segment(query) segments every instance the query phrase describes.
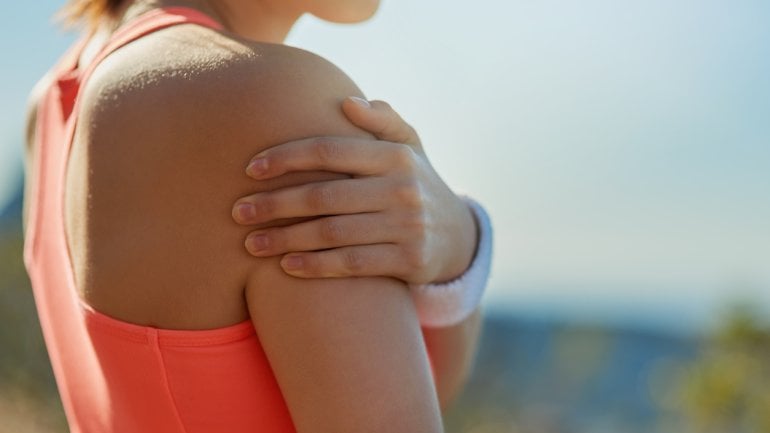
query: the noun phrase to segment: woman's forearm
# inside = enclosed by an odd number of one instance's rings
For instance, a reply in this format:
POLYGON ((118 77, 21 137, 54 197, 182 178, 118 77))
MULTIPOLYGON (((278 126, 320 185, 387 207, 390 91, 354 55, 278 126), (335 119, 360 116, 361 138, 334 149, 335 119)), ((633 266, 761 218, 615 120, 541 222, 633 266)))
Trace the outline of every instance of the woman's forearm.
POLYGON ((455 326, 439 328, 422 328, 424 340, 432 361, 438 397, 442 412, 450 408, 455 398, 459 396, 471 372, 477 350, 482 324, 482 314, 480 306, 466 319, 455 326))

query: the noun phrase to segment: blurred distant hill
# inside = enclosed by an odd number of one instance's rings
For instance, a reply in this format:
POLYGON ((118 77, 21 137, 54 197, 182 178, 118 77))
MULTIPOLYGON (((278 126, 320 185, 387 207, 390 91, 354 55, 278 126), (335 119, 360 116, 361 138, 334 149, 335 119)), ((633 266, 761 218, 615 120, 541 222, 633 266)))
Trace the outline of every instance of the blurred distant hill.
MULTIPOLYGON (((486 317, 483 335, 473 375, 463 395, 446 417, 447 432, 498 433, 648 433, 668 431, 661 428, 667 416, 660 404, 668 385, 670 366, 688 362, 696 357, 699 341, 655 331, 543 320, 521 319, 503 314, 491 314, 486 317)), ((21 188, 0 213, 0 416, 4 420, 10 416, 3 409, 3 399, 27 400, 27 423, 36 423, 25 431, 60 431, 64 429, 63 418, 37 320, 33 300, 21 258, 23 243, 21 229, 22 194, 21 188)), ((19 408, 17 400, 11 407, 19 408)))
POLYGON ((693 359, 697 351, 697 343, 687 338, 634 329, 614 329, 601 326, 547 321, 522 320, 502 315, 486 317, 482 341, 474 374, 456 410, 446 418, 451 431, 521 432, 582 433, 658 432, 665 415, 659 403, 661 380, 666 375, 668 366, 693 359))

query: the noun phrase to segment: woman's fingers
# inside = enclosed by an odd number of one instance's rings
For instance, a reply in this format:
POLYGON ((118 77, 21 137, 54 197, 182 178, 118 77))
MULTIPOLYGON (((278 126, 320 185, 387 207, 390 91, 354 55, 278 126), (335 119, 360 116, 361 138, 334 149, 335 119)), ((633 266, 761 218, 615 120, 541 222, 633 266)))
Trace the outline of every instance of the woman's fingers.
POLYGON ((409 162, 414 152, 408 145, 347 137, 317 137, 288 142, 268 149, 255 156, 247 166, 247 174, 254 179, 264 179, 276 177, 289 172, 298 171, 321 170, 345 173, 361 176, 380 174, 409 162))
POLYGON ((240 199, 235 204, 232 210, 232 216, 236 222, 245 225, 252 225, 285 218, 362 213, 386 210, 391 204, 389 191, 393 188, 387 178, 378 177, 356 179, 345 179, 313 183, 254 194, 240 199))
POLYGON ((343 103, 343 110, 353 124, 372 133, 382 141, 375 141, 349 137, 316 137, 288 142, 271 148, 258 154, 249 163, 245 172, 254 179, 264 179, 276 177, 289 172, 298 171, 321 170, 345 173, 356 176, 368 176, 382 174, 394 169, 398 169, 414 161, 414 152, 423 153, 419 138, 415 130, 400 117, 386 102, 378 101, 368 102, 359 98, 348 98, 343 103))
POLYGON ((374 101, 368 102, 360 98, 354 97, 350 97, 343 101, 343 111, 351 122, 355 125, 365 130, 374 134, 378 139, 396 143, 402 143, 411 145, 416 149, 421 149, 420 141, 417 132, 395 112, 389 104, 383 101, 374 101))
POLYGON ((361 276, 388 276, 418 283, 432 281, 447 274, 455 275, 454 240, 461 236, 467 223, 456 224, 453 210, 458 199, 438 177, 425 156, 416 133, 386 102, 349 98, 343 102, 343 110, 353 124, 372 133, 379 140, 348 137, 316 137, 285 143, 266 150, 254 157, 247 167, 247 174, 256 179, 267 179, 291 172, 320 170, 348 174, 353 178, 314 183, 258 193, 238 200, 232 210, 233 218, 241 224, 252 225, 289 218, 321 217, 282 227, 256 230, 247 237, 246 247, 254 256, 265 257, 289 253, 280 261, 284 271, 293 276, 307 278, 323 278, 361 276))
POLYGON ((411 270, 403 258, 403 251, 397 244, 381 244, 345 247, 325 251, 294 254, 288 254, 281 261, 281 265, 285 272, 293 276, 303 278, 321 278, 379 276, 390 276, 403 279, 411 270))
POLYGON ((380 212, 327 217, 288 226, 255 231, 249 234, 245 243, 247 250, 253 255, 259 257, 267 257, 291 252, 312 251, 347 246, 399 241, 402 233, 396 223, 387 214, 380 212))

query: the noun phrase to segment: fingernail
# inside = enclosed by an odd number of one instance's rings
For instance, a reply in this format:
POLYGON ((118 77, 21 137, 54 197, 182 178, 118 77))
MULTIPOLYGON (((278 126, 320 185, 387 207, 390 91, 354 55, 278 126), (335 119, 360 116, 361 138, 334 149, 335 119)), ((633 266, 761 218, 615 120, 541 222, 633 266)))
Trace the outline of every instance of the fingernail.
POLYGON ((360 106, 364 108, 371 108, 371 107, 370 103, 366 100, 359 97, 351 96, 350 99, 355 103, 360 106))
POLYGON ((303 266, 303 261, 302 257, 298 256, 290 256, 284 259, 284 265, 287 270, 300 270, 303 266))
POLYGON ((249 163, 246 170, 247 174, 251 175, 256 176, 260 175, 267 171, 268 166, 268 162, 266 158, 260 157, 261 158, 256 158, 249 163))
POLYGON ((247 203, 241 203, 236 208, 236 212, 238 217, 240 221, 248 222, 256 218, 256 208, 254 205, 247 203))
POLYGON ((253 253, 257 253, 266 250, 269 246, 269 240, 267 236, 268 235, 261 234, 257 235, 251 235, 247 237, 246 247, 249 251, 253 253))

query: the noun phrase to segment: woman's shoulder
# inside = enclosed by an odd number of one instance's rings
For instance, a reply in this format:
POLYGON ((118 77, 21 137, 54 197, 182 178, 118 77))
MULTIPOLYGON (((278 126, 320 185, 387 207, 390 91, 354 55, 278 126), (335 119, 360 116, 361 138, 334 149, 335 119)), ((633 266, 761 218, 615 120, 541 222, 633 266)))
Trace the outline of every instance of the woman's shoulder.
MULTIPOLYGON (((124 149, 136 155, 153 154, 152 165, 159 168, 159 164, 189 165, 199 161, 234 161, 245 166, 252 156, 264 149, 287 141, 316 136, 371 136, 350 123, 341 111, 341 103, 347 96, 364 96, 351 79, 329 61, 307 51, 287 46, 238 40, 213 30, 195 26, 180 26, 159 32, 131 43, 107 58, 95 71, 81 95, 78 129, 78 136, 91 143, 110 143, 109 147, 93 146, 92 153, 115 153, 124 149)), ((268 189, 277 185, 267 181, 262 187, 268 189)), ((303 179, 301 174, 284 177, 303 179)))
MULTIPOLYGON (((95 153, 115 153, 124 149, 138 155, 153 154, 152 165, 167 163, 179 166, 201 160, 208 161, 227 160, 246 165, 252 156, 264 149, 284 142, 308 137, 333 135, 371 136, 350 123, 341 111, 341 103, 347 96, 364 96, 353 81, 332 63, 308 51, 282 45, 239 40, 211 29, 195 26, 178 26, 158 32, 133 42, 106 58, 97 68, 81 94, 78 136, 91 143, 110 143, 109 147, 96 145, 89 151, 95 153)), ((268 189, 276 185, 268 181, 263 187, 268 189)), ((302 180, 302 174, 287 177, 302 180)))
POLYGON ((202 100, 207 102, 199 107, 203 110, 228 112, 259 109, 268 100, 276 109, 282 104, 297 107, 303 101, 313 104, 312 97, 333 94, 360 94, 359 90, 350 78, 329 61, 308 51, 284 45, 254 42, 233 37, 211 29, 195 26, 177 26, 148 35, 122 48, 107 58, 96 70, 82 96, 101 110, 113 108, 130 108, 130 102, 157 101, 161 98, 169 103, 191 103, 202 100))
MULTIPOLYGON (((304 50, 287 46, 239 40, 210 29, 194 26, 180 26, 161 31, 131 43, 107 58, 97 69, 83 90, 80 115, 86 126, 112 134, 117 129, 139 127, 160 137, 172 134, 180 139, 192 134, 198 137, 219 135, 232 144, 226 150, 254 152, 257 148, 294 139, 312 136, 354 134, 361 135, 362 131, 348 122, 339 106, 346 96, 364 96, 353 81, 335 65, 319 56, 304 50), (238 143, 247 143, 247 149, 238 149, 238 143)), ((224 151, 220 141, 212 148, 195 150, 224 151)))
MULTIPOLYGON (((328 135, 365 135, 345 119, 339 104, 347 96, 362 96, 351 80, 330 63, 305 51, 286 47, 237 41, 207 29, 180 26, 138 40, 114 53, 99 65, 81 93, 78 127, 70 162, 71 175, 87 177, 87 192, 68 194, 72 211, 87 214, 90 224, 88 256, 81 281, 89 281, 92 305, 121 319, 170 327, 213 327, 243 319, 243 287, 250 274, 274 263, 247 255, 243 243, 250 228, 236 225, 231 218, 231 207, 240 196, 341 175, 315 172, 291 173, 269 181, 257 182, 245 176, 245 167, 253 155, 269 147, 298 138, 328 135), (188 311, 190 316, 174 317, 169 311, 188 311), (128 305, 125 299, 137 299, 138 305, 128 305)), ((75 220, 84 215, 69 215, 75 220)))

